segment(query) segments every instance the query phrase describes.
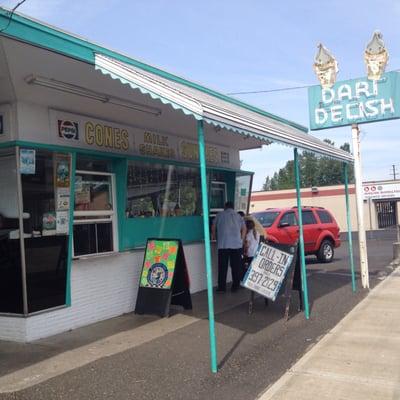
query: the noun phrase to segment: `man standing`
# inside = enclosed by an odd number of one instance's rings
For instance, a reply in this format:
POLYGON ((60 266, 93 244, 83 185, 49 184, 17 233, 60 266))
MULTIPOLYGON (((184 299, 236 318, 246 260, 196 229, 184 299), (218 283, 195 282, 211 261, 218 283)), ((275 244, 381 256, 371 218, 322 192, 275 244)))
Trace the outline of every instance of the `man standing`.
POLYGON ((226 292, 226 282, 228 267, 230 262, 232 274, 232 284, 231 291, 234 292, 238 290, 240 286, 240 281, 242 277, 242 258, 243 239, 246 233, 245 223, 243 219, 234 209, 233 203, 229 201, 225 204, 224 210, 215 217, 212 227, 212 239, 217 238, 218 254, 218 285, 217 292, 226 292))

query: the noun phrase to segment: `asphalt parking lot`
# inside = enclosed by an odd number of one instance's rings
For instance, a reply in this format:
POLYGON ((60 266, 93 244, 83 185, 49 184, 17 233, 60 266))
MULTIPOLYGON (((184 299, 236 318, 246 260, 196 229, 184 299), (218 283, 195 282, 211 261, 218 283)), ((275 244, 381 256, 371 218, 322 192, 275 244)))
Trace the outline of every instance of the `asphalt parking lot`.
MULTIPOLYGON (((352 293, 347 246, 346 242, 336 251, 334 263, 320 265, 312 256, 307 259, 308 283, 311 315, 308 321, 297 311, 298 303, 294 293, 290 319, 286 322, 283 318, 285 301, 282 297, 266 308, 262 298, 256 299, 253 313, 248 315, 247 294, 245 289, 233 294, 228 292, 215 299, 216 303, 225 303, 216 314, 216 329, 218 349, 219 372, 215 375, 210 372, 209 359, 208 324, 206 317, 206 296, 205 292, 193 296, 194 310, 189 315, 197 318, 193 323, 135 347, 97 360, 15 393, 0 394, 0 399, 202 399, 254 399, 264 390, 275 381, 326 333, 336 325, 368 292, 360 288, 359 274, 357 272, 357 293, 352 293)), ((70 350, 116 332, 134 328, 129 322, 134 317, 128 315, 28 345, 14 345, 0 342, 0 376, 37 362, 66 350, 70 350)), ((368 247, 371 288, 377 285, 391 270, 388 266, 391 260, 393 239, 369 240, 368 247)), ((143 317, 136 324, 145 324, 156 321, 154 317, 143 317)), ((357 248, 355 244, 355 264, 358 265, 357 248)))

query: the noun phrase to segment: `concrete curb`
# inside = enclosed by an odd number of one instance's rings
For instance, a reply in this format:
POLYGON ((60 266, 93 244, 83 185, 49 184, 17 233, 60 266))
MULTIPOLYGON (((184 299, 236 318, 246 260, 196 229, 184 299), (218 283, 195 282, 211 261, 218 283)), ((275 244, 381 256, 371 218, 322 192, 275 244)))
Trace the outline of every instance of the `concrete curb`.
POLYGON ((350 313, 348 314, 300 359, 277 381, 258 396, 257 399, 262 400, 272 400, 289 382, 295 375, 304 375, 308 372, 302 372, 301 368, 307 364, 314 356, 318 354, 321 349, 331 339, 333 335, 337 334, 345 329, 346 323, 352 320, 357 315, 367 308, 377 295, 385 289, 385 288, 393 279, 400 278, 400 269, 397 268, 379 284, 370 291, 366 298, 356 305, 350 313))

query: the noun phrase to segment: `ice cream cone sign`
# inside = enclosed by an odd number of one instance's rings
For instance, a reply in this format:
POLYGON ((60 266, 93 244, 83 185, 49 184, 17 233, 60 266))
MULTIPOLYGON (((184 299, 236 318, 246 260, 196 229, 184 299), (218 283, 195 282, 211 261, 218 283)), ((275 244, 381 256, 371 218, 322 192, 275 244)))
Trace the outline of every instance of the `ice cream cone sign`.
POLYGON ((389 54, 385 47, 383 40, 383 37, 380 31, 375 31, 371 40, 367 45, 364 54, 364 60, 366 64, 367 69, 367 73, 368 79, 373 80, 379 80, 382 75, 385 71, 386 66, 389 58, 389 54))
POLYGON ((334 56, 330 52, 327 48, 320 43, 318 46, 318 50, 314 62, 313 67, 323 89, 327 89, 332 87, 335 84, 338 71, 338 64, 334 56))

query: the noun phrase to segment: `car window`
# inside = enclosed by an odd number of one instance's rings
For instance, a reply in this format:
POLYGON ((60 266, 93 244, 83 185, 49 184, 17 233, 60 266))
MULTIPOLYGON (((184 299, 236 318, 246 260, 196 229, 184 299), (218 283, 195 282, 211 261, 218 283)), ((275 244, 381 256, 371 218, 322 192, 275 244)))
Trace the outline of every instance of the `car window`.
POLYGON ((279 214, 279 212, 274 211, 271 211, 267 212, 261 212, 252 214, 260 223, 263 227, 269 227, 272 225, 279 214))
POLYGON ((315 217, 312 211, 311 210, 305 211, 303 209, 302 214, 302 219, 303 225, 316 224, 317 222, 315 217))
POLYGON ((280 221, 280 224, 285 223, 289 224, 289 226, 297 226, 297 220, 294 212, 286 212, 282 217, 280 221))
POLYGON ((323 210, 317 210, 317 213, 322 224, 323 223, 332 223, 333 221, 331 216, 327 211, 323 210))

